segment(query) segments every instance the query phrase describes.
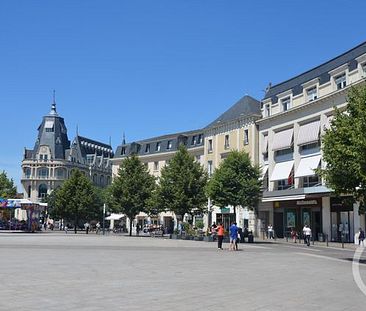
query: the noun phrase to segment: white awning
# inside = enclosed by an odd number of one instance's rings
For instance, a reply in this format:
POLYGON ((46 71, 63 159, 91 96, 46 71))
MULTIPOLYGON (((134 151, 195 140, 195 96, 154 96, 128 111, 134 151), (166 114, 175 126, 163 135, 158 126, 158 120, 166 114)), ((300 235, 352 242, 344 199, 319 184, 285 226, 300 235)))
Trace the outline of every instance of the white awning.
POLYGON ((262 153, 267 153, 268 151, 268 135, 264 135, 266 136, 263 136, 262 144, 262 148, 261 153, 264 154, 262 153))
POLYGON ((126 216, 123 214, 116 214, 112 213, 112 214, 104 219, 109 220, 118 220, 126 216))
POLYGON ((300 127, 297 139, 297 144, 299 145, 303 145, 313 143, 318 141, 319 140, 320 122, 319 120, 313 122, 302 125, 300 127))
POLYGON ((273 171, 271 176, 270 181, 275 181, 279 180, 288 179, 289 176, 293 167, 294 161, 292 160, 293 161, 289 161, 277 163, 276 164, 273 171))
POLYGON ((297 169, 295 173, 295 178, 310 176, 316 175, 314 171, 314 170, 318 168, 320 160, 321 160, 321 155, 317 155, 317 156, 308 157, 300 159, 300 162, 297 169))
POLYGON ((54 126, 54 121, 50 120, 46 120, 45 124, 45 128, 53 128, 54 126))
POLYGON ((289 129, 278 132, 277 131, 274 135, 272 150, 274 151, 278 150, 287 149, 291 147, 292 146, 293 134, 293 128, 291 128, 289 129))
POLYGON ((272 202, 281 201, 298 200, 302 200, 306 198, 306 196, 304 195, 294 195, 290 196, 286 196, 270 197, 262 198, 262 202, 272 202))
POLYGON ((263 179, 266 174, 268 170, 269 165, 265 165, 261 168, 262 172, 262 177, 263 179))

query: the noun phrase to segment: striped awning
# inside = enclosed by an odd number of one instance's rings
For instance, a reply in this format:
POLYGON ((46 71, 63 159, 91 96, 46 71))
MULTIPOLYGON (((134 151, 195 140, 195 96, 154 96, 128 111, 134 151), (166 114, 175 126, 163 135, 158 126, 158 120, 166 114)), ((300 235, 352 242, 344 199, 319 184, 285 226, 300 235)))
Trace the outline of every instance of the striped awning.
POLYGON ((315 156, 303 158, 300 159, 300 162, 295 173, 295 178, 310 176, 316 175, 317 174, 313 171, 318 168, 321 159, 321 155, 317 155, 315 156))
POLYGON ((293 138, 293 128, 291 128, 278 132, 274 133, 274 136, 272 150, 274 151, 286 149, 290 148, 292 146, 293 138))
POLYGON ((290 161, 289 161, 277 163, 276 164, 273 171, 271 176, 270 181, 274 181, 286 179, 290 176, 291 171, 293 167, 294 161, 292 160, 290 161))
POLYGON ((312 122, 300 126, 300 127, 297 139, 297 144, 300 145, 304 145, 314 143, 318 141, 319 140, 320 124, 320 120, 312 122))

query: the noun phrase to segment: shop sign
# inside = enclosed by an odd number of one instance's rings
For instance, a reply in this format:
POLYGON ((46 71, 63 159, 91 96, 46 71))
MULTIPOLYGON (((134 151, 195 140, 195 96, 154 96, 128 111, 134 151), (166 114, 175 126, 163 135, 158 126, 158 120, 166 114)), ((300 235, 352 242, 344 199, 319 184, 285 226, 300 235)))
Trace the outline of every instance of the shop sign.
POLYGON ((222 214, 226 214, 230 213, 230 208, 221 208, 221 212, 222 214))
POLYGON ((305 200, 301 201, 296 201, 296 205, 316 205, 318 204, 317 200, 305 200))

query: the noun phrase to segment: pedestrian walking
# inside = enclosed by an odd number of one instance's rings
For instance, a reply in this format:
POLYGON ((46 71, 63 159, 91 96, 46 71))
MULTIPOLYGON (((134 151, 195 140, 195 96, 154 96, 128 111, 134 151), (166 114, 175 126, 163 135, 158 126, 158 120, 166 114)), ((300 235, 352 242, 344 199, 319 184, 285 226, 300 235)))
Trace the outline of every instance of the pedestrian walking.
POLYGON ((68 231, 68 228, 66 224, 64 227, 65 234, 66 233, 67 235, 68 231))
POLYGON ((222 224, 223 223, 219 223, 219 224, 216 229, 217 231, 218 247, 218 249, 223 250, 222 245, 224 234, 224 228, 222 224))
POLYGON ((268 226, 268 239, 274 239, 274 234, 273 227, 270 223, 268 226))
POLYGON ((89 233, 90 225, 87 221, 84 225, 84 227, 87 235, 89 233))
POLYGON ((363 228, 359 228, 359 235, 358 233, 359 238, 358 236, 359 246, 361 245, 362 242, 362 246, 364 246, 365 232, 361 229, 363 228))
POLYGON ((238 228, 236 224, 236 222, 233 222, 230 227, 229 229, 230 233, 230 243, 229 250, 236 250, 236 244, 235 246, 238 236, 238 228))
POLYGON ((291 237, 294 243, 296 243, 296 242, 298 235, 294 228, 292 228, 291 233, 291 237))
POLYGON ((303 229, 304 241, 307 245, 308 246, 310 246, 311 232, 311 230, 308 225, 305 225, 303 229))

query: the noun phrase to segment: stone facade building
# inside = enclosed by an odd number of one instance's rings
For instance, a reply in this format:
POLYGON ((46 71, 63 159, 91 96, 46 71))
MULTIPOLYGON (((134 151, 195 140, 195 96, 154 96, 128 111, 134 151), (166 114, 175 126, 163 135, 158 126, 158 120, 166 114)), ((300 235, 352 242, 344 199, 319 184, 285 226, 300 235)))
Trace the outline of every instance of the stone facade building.
POLYGON ((21 182, 24 189, 24 197, 29 199, 34 202, 40 201, 63 183, 70 176, 71 170, 76 168, 80 170, 91 179, 94 184, 101 187, 107 186, 111 181, 112 171, 111 160, 114 154, 112 148, 109 144, 102 143, 77 135, 71 143, 68 139, 66 126, 63 118, 59 116, 56 110, 56 104, 54 100, 53 102, 50 113, 43 117, 42 122, 38 128, 38 135, 33 149, 25 149, 22 164, 22 175, 21 182))

